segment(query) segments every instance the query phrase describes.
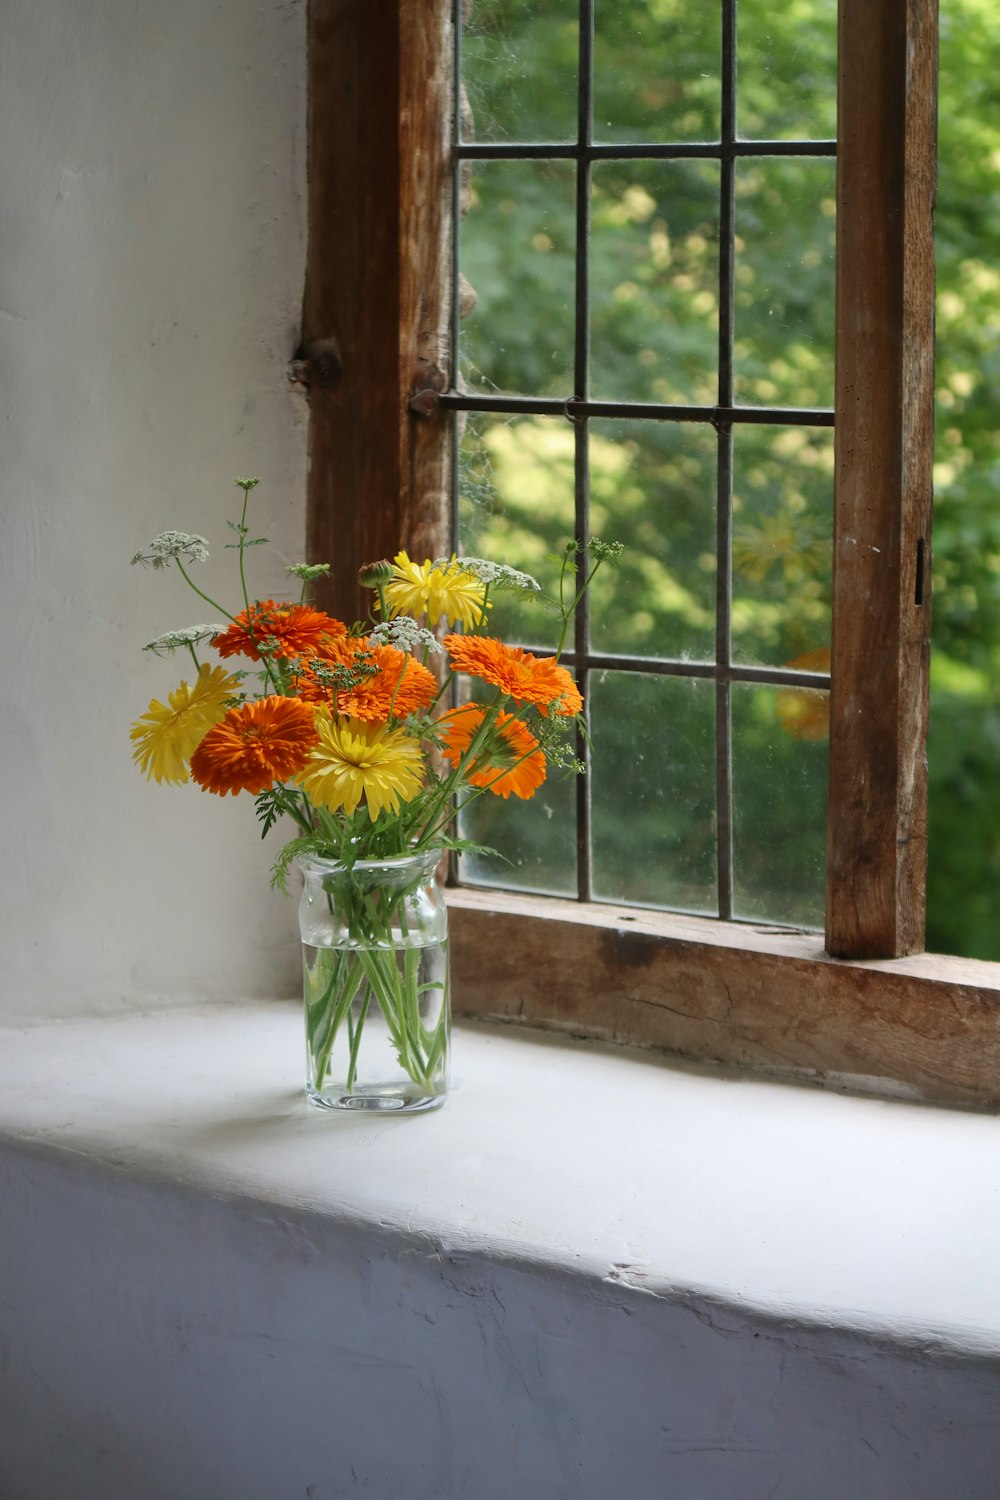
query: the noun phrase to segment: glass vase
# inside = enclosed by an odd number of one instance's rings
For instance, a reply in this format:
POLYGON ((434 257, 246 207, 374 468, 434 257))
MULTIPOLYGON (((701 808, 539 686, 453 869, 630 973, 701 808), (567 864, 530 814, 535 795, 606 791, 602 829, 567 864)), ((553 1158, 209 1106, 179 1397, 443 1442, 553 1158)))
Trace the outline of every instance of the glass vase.
POLYGON ((447 912, 435 873, 441 851, 429 850, 418 854, 356 863, 352 868, 308 854, 298 859, 304 882, 299 909, 303 956, 307 1070, 306 1094, 317 1108, 413 1112, 441 1106, 448 1088, 450 1019, 447 912))

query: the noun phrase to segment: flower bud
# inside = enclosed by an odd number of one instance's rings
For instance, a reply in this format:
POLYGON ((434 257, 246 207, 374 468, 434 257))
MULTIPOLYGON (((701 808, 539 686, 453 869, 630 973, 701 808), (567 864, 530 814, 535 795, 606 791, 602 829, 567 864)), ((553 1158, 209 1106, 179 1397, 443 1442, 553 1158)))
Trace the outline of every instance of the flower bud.
POLYGON ((377 588, 391 582, 394 576, 393 564, 384 558, 364 565, 358 571, 358 582, 362 587, 377 588))

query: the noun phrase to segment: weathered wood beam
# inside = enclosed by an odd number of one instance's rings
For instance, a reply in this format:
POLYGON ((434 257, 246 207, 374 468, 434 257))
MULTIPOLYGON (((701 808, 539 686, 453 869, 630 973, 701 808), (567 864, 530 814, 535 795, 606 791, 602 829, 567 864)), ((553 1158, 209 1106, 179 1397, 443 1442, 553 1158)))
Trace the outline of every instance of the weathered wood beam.
POLYGON ((518 1022, 597 1039, 646 1046, 694 1059, 913 1096, 933 1102, 993 1109, 1000 1107, 1000 965, 931 955, 867 963, 834 961, 823 953, 821 934, 800 934, 672 914, 465 888, 448 891, 453 1003, 457 1013, 518 1022))
POLYGON ((840 0, 835 540, 827 890, 827 949, 834 956, 854 958, 894 957, 923 948, 926 859, 926 756, 930 623, 930 523, 933 447, 933 395, 935 119, 937 16, 935 0, 840 0))
POLYGON ((361 615, 370 597, 358 590, 355 575, 360 564, 407 546, 421 557, 445 550, 448 446, 443 413, 421 418, 409 410, 409 398, 447 368, 449 311, 451 7, 445 0, 310 0, 308 31, 308 244, 301 347, 296 372, 308 387, 310 418, 307 533, 309 560, 331 562, 331 577, 314 591, 317 602, 349 621, 361 615))

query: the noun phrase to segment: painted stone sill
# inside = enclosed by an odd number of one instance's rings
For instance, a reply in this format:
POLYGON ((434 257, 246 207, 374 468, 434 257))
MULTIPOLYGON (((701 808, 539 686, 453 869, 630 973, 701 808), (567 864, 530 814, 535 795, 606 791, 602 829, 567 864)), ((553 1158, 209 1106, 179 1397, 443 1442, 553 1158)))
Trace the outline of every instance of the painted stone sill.
POLYGON ((1000 1149, 1000 1120, 677 1067, 652 1056, 474 1022, 456 1028, 454 1092, 442 1112, 410 1119, 330 1118, 308 1108, 300 1094, 300 1017, 294 1004, 260 1002, 50 1023, 6 1032, 0 1058, 0 1138, 151 1180, 357 1223, 378 1224, 388 1235, 415 1236, 444 1253, 476 1254, 584 1275, 670 1300, 704 1300, 716 1305, 1000 1358, 1000 1323, 992 1249, 1000 1240, 1000 1193, 985 1191, 1000 1149))

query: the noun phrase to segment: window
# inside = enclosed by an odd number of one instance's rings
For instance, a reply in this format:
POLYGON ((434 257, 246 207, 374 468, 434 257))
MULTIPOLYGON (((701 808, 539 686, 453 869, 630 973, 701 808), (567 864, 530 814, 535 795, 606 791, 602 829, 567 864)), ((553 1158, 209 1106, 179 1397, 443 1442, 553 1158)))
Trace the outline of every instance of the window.
MULTIPOLYGON (((453 901, 456 991, 469 1008, 746 1064, 895 1078, 932 1097, 972 1101, 998 1098, 991 1062, 997 1050, 997 978, 994 966, 921 957, 925 852, 924 791, 932 390, 934 22, 917 0, 840 0, 837 478, 826 934, 829 952, 855 962, 834 962, 814 935, 635 909, 488 891, 458 890, 453 901)), ((311 388, 310 543, 316 556, 333 557, 332 596, 340 613, 351 613, 356 559, 385 554, 405 538, 419 552, 444 551, 454 397, 450 392, 451 307, 447 277, 450 244, 453 15, 450 0, 425 0, 387 9, 324 0, 312 8, 310 67, 310 239, 302 368, 311 388)), ((722 7, 731 31, 735 4, 722 7)), ((714 424, 725 438, 726 412, 714 424)))
MULTIPOLYGON (((463 858, 462 880, 822 929, 832 557, 836 2, 826 0, 794 34, 815 75, 813 92, 798 97, 780 71, 793 46, 752 0, 707 6, 580 3, 576 0, 478 0, 457 36, 465 91, 456 124, 461 284, 466 305, 484 293, 452 333, 461 355, 441 404, 461 413, 455 529, 463 552, 493 556, 530 571, 568 535, 609 534, 627 545, 620 580, 605 574, 577 614, 573 664, 588 704, 589 733, 576 748, 589 773, 572 785, 552 781, 523 809, 477 804, 468 832, 507 855, 510 864, 463 858), (771 567, 780 538, 785 564, 771 567)), ((502 635, 551 651, 557 641, 545 611, 526 612, 495 603, 502 635)))

